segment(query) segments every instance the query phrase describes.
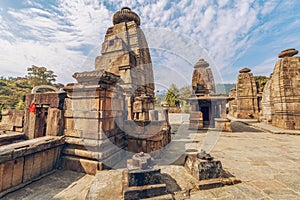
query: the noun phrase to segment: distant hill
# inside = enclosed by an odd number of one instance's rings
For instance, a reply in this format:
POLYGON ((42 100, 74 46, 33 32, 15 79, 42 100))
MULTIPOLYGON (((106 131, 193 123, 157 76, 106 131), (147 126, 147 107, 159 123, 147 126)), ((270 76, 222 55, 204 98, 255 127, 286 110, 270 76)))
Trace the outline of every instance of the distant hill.
POLYGON ((231 84, 226 83, 224 84, 217 83, 216 86, 216 93, 222 93, 229 94, 230 90, 235 87, 236 87, 236 84, 233 83, 231 84))

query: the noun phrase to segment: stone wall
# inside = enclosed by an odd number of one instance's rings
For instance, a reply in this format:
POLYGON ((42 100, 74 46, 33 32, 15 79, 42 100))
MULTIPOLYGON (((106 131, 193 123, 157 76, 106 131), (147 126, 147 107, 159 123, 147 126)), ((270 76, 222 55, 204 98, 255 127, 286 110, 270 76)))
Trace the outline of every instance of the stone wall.
POLYGON ((265 123, 272 123, 272 115, 273 115, 271 95, 272 89, 272 80, 269 80, 266 84, 263 91, 261 105, 262 108, 260 114, 260 121, 264 122, 265 123))
POLYGON ((23 187, 27 184, 41 177, 54 170, 58 167, 61 149, 64 142, 62 137, 53 137, 47 136, 13 144, 7 145, 0 147, 0 198, 7 193, 23 187))
POLYGON ((24 120, 24 110, 2 110, 2 119, 0 123, 0 130, 10 131, 23 132, 24 120))
POLYGON ((51 92, 53 93, 47 93, 27 94, 25 98, 25 104, 26 108, 25 115, 25 119, 24 134, 30 139, 45 136, 58 136, 63 135, 63 110, 64 100, 66 97, 66 93, 57 93, 51 92), (36 112, 29 112, 29 108, 32 103, 34 103, 36 108, 36 112))

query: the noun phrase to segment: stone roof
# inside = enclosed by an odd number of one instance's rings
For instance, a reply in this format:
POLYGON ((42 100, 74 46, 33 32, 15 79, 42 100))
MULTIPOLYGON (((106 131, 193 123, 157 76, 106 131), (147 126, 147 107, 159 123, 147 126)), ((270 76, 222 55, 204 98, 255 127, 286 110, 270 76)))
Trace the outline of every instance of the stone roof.
POLYGON ((297 50, 293 48, 290 48, 282 51, 280 51, 282 52, 278 54, 278 56, 279 58, 292 57, 297 54, 298 54, 298 50, 297 50))
POLYGON ((247 68, 244 68, 240 70, 239 73, 247 73, 251 72, 251 69, 247 68))
POLYGON ((113 23, 114 25, 117 24, 124 22, 135 21, 135 22, 139 27, 140 25, 140 17, 128 7, 123 7, 121 10, 116 12, 113 16, 113 23))
POLYGON ((106 71, 104 70, 93 70, 95 71, 82 72, 78 73, 78 72, 73 74, 73 78, 74 78, 80 83, 84 83, 99 82, 99 81, 107 83, 113 83, 117 82, 120 78, 121 77, 117 75, 106 71))

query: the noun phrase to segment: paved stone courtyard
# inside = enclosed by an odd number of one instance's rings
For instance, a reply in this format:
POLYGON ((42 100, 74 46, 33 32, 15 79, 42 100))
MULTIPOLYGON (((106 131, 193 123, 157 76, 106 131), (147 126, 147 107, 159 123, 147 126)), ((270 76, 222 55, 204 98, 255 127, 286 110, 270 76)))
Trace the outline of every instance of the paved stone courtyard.
MULTIPOLYGON (((207 190, 199 191, 191 191, 191 199, 289 199, 300 199, 300 137, 296 135, 273 134, 260 131, 242 123, 234 121, 233 126, 235 132, 229 133, 221 133, 217 143, 211 153, 216 158, 221 160, 224 168, 243 182, 240 184, 207 190)), ((94 176, 68 171, 64 171, 58 170, 53 174, 29 185, 22 189, 7 195, 2 199, 28 199, 32 200, 39 199, 83 199, 87 196, 93 181, 94 176)), ((175 140, 171 151, 176 149, 176 141, 179 142, 185 141, 186 146, 190 149, 200 148, 203 140, 206 134, 189 131, 185 137, 180 137, 175 140)), ((113 186, 114 181, 109 179, 112 189, 119 186, 113 186)), ((178 127, 173 126, 175 131, 178 127)), ((116 199, 115 197, 111 196, 111 199, 116 199)))

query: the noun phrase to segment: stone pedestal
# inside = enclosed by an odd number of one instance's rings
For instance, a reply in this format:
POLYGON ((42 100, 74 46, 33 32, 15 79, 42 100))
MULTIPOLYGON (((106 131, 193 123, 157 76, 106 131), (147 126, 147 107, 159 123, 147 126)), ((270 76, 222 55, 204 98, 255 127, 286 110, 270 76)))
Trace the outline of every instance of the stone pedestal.
POLYGON ((226 132, 232 132, 231 125, 231 121, 229 119, 223 118, 215 118, 215 129, 218 130, 226 132))
POLYGON ((216 178, 227 178, 227 176, 223 170, 221 162, 218 160, 208 160, 200 159, 197 154, 189 154, 185 163, 185 167, 190 174, 195 178, 200 181, 201 180, 206 180, 216 178))
POLYGON ((123 196, 125 200, 151 198, 167 194, 166 184, 162 183, 161 177, 160 170, 157 166, 153 166, 153 164, 150 155, 142 152, 134 155, 131 160, 128 160, 127 165, 128 169, 123 172, 123 196))
POLYGON ((190 122, 189 125, 189 129, 195 129, 197 130, 203 128, 203 121, 202 112, 198 111, 198 112, 195 111, 191 111, 190 114, 190 119, 189 117, 190 122))

